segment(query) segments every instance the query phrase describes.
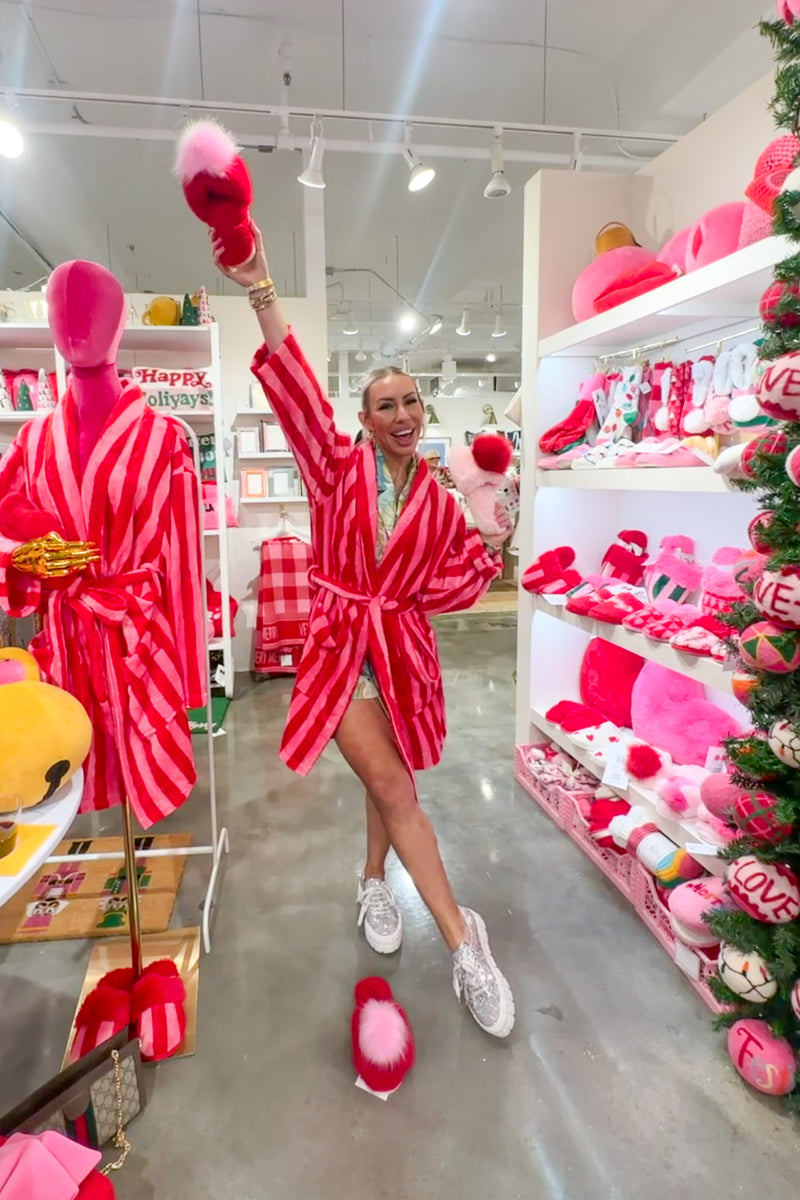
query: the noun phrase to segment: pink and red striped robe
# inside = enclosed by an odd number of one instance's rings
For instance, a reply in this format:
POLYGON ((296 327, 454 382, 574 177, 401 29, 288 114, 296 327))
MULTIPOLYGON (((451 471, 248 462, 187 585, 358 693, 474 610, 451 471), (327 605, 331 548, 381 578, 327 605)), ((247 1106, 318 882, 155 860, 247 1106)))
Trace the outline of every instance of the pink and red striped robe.
POLYGON ((82 474, 78 449, 78 421, 74 399, 68 390, 52 414, 28 421, 0 463, 0 495, 15 491, 52 516, 54 529, 67 539, 96 542, 102 558, 83 572, 65 579, 42 580, 16 571, 9 557, 20 542, 0 537, 0 606, 14 618, 42 612, 45 626, 31 646, 47 679, 77 696, 88 711, 95 735, 86 767, 82 810, 103 809, 119 803, 126 793, 141 825, 146 828, 177 808, 187 798, 196 780, 186 709, 206 702, 205 642, 203 638, 197 478, 187 440, 177 422, 148 408, 140 388, 126 387, 110 413, 82 474))
POLYGON ((271 356, 262 346, 251 367, 261 382, 305 479, 310 501, 314 562, 309 575, 314 593, 308 637, 299 667, 280 755, 293 770, 306 775, 337 728, 352 696, 365 656, 369 656, 390 720, 398 749, 409 771, 430 767, 439 762, 446 729, 444 698, 435 638, 428 615, 471 608, 501 571, 499 556, 489 555, 477 530, 468 531, 456 499, 433 480, 425 461, 421 461, 408 499, 380 561, 376 564, 377 490, 375 451, 370 441, 354 446, 351 438, 335 428, 333 412, 292 332, 271 356))

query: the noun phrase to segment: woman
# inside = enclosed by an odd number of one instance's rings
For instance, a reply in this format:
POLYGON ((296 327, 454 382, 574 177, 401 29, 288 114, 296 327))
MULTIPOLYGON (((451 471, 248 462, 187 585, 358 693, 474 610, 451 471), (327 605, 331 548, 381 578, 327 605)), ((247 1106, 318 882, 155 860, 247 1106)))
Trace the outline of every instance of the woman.
POLYGON ((413 380, 395 367, 373 371, 364 390, 360 419, 365 436, 359 446, 335 428, 333 412, 278 306, 259 229, 253 226, 257 253, 251 263, 229 270, 218 263, 222 244, 214 242, 214 258, 224 275, 247 289, 265 341, 252 363, 304 477, 309 497, 315 562, 309 575, 314 595, 308 638, 299 668, 281 749, 283 761, 301 774, 307 773, 331 737, 366 789, 367 856, 357 895, 359 922, 371 947, 382 954, 398 950, 402 940, 402 918, 385 877, 385 860, 393 846, 436 922, 452 955, 454 988, 482 1029, 498 1037, 508 1036, 515 1020, 511 988, 493 961, 482 917, 455 902, 430 823, 419 806, 413 772, 439 762, 445 729, 441 673, 428 614, 471 607, 502 569, 498 553, 467 527, 455 498, 435 483, 416 451, 425 424, 423 407, 413 380))

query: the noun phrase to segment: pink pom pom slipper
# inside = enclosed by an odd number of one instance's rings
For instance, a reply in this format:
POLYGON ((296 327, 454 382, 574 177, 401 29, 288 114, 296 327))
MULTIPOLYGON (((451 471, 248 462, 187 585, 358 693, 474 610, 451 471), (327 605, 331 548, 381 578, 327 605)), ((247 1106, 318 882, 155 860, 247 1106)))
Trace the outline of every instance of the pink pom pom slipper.
POLYGON ((522 586, 528 591, 534 593, 541 592, 553 585, 557 585, 558 590, 568 591, 570 586, 576 586, 581 580, 579 573, 571 569, 575 559, 575 550, 567 546, 559 546, 540 555, 525 571, 522 578, 522 586), (566 580, 572 578, 574 582, 562 588, 566 580))
POLYGON ((612 596, 590 608, 588 615, 593 619, 611 624, 621 625, 624 619, 640 610, 644 607, 644 602, 632 592, 623 592, 612 596))
MULTIPOLYGON (((727 636, 729 631, 727 626, 716 618, 708 615, 700 618, 673 636, 670 640, 670 645, 676 650, 698 656, 717 656, 722 639, 727 636)), ((723 643, 722 648, 722 660, 725 656, 725 648, 723 643)))

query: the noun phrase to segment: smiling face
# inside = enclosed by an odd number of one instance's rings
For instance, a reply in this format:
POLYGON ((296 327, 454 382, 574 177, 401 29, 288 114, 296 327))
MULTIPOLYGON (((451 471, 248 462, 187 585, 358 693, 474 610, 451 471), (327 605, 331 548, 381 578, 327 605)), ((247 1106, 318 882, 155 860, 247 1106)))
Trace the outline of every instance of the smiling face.
POLYGON ((361 422, 388 461, 399 464, 413 457, 423 431, 424 421, 424 410, 414 381, 408 375, 397 373, 378 378, 370 384, 367 397, 368 410, 360 414, 361 422))

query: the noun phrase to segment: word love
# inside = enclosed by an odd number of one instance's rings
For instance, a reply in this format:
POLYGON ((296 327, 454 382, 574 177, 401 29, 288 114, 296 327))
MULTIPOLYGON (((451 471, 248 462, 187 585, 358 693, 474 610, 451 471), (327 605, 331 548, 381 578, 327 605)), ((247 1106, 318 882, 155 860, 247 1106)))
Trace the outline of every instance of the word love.
POLYGON ((755 919, 769 924, 784 924, 795 920, 800 914, 800 883, 792 870, 783 864, 762 862, 751 854, 735 860, 728 868, 726 877, 731 897, 737 905, 755 919))
POLYGON ((753 597, 755 603, 762 613, 785 627, 800 630, 800 575, 795 568, 791 567, 775 571, 765 571, 755 587, 753 597))

